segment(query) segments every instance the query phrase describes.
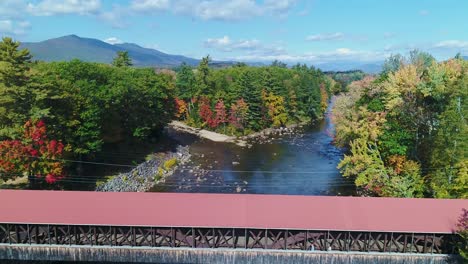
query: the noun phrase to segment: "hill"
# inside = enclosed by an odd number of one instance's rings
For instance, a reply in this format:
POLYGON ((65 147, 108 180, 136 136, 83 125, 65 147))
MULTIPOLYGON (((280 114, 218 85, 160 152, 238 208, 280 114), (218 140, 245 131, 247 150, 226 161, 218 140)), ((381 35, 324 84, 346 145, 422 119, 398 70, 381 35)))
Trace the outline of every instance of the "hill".
POLYGON ((154 49, 145 48, 135 44, 129 43, 117 44, 113 45, 97 39, 88 38, 84 38, 74 35, 60 37, 39 42, 26 42, 21 44, 21 48, 26 48, 30 50, 36 60, 51 61, 65 61, 75 59, 92 62, 111 63, 117 51, 128 51, 132 59, 135 66, 149 66, 170 67, 177 66, 184 62, 190 65, 194 65, 198 64, 199 60, 179 55, 173 55, 164 53, 154 49))

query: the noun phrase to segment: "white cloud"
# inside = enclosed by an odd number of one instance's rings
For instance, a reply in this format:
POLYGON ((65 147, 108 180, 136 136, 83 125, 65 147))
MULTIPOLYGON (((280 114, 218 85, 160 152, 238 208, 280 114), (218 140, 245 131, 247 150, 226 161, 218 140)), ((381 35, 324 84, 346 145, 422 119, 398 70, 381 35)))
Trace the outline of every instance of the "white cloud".
POLYGON ((192 1, 179 1, 174 7, 176 13, 184 14, 203 19, 204 20, 221 20, 234 21, 241 20, 260 15, 263 12, 254 0, 230 0, 226 1, 218 0, 192 1))
POLYGON ((264 3, 264 7, 265 9, 274 13, 285 14, 296 4, 296 0, 265 0, 264 3))
POLYGON ((36 16, 48 16, 64 14, 77 14, 81 15, 94 14, 100 10, 101 6, 100 0, 42 0, 36 4, 30 3, 28 5, 28 12, 36 16))
POLYGON ((30 23, 27 21, 22 21, 4 20, 0 20, 0 32, 1 34, 10 35, 22 35, 26 33, 26 32, 30 27, 30 23))
POLYGON ((278 60, 289 63, 322 63, 338 61, 365 62, 370 62, 382 60, 391 55, 385 52, 372 51, 354 50, 347 48, 340 48, 335 50, 324 52, 308 52, 300 54, 292 54, 283 49, 277 50, 279 51, 275 53, 253 54, 249 54, 228 58, 233 60, 248 61, 255 61, 266 62, 276 60, 278 60))
POLYGON ((133 0, 130 7, 134 10, 137 11, 148 12, 164 10, 168 9, 170 6, 170 1, 168 0, 133 0))
POLYGON ((228 36, 225 36, 220 38, 210 38, 204 41, 204 46, 208 48, 212 48, 224 52, 230 52, 238 50, 253 52, 256 50, 264 50, 268 48, 263 45, 259 41, 255 39, 247 40, 239 40, 235 41, 231 40, 228 36))
POLYGON ((204 43, 205 47, 214 48, 224 50, 230 46, 231 42, 230 38, 227 36, 225 36, 221 38, 208 38, 204 43))
POLYGON ((442 41, 435 44, 434 47, 435 48, 455 49, 468 49, 468 41, 454 40, 445 40, 447 41, 442 41))
POLYGON ((110 37, 104 40, 104 42, 114 45, 112 44, 120 44, 124 42, 120 39, 116 37, 110 37))
POLYGON ((344 38, 344 34, 340 32, 335 32, 337 33, 321 34, 311 35, 306 37, 306 40, 311 41, 328 41, 339 40, 343 40, 344 38))
POLYGON ((23 10, 25 10, 27 5, 26 4, 23 0, 4 0, 0 1, 0 18, 5 19, 9 19, 22 17, 23 15, 23 10))
POLYGON ((105 11, 98 14, 98 18, 103 21, 109 24, 114 28, 124 28, 128 26, 127 20, 125 18, 132 14, 131 13, 127 8, 118 5, 114 5, 110 11, 105 11))

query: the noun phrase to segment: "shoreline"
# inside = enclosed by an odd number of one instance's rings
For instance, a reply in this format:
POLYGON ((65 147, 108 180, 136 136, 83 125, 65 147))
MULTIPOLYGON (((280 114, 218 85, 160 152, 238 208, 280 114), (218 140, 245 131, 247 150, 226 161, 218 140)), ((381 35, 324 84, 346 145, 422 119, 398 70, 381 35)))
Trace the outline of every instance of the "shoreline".
POLYGON ((174 129, 174 130, 187 133, 215 142, 233 143, 241 147, 250 147, 249 141, 257 139, 268 141, 269 136, 278 134, 282 136, 283 135, 292 134, 294 130, 305 125, 309 124, 311 122, 305 122, 294 124, 288 125, 284 127, 274 128, 267 128, 249 135, 242 136, 238 137, 234 136, 230 136, 223 134, 211 131, 204 129, 197 128, 189 126, 184 123, 180 121, 173 121, 168 124, 168 128, 174 129))
POLYGON ((180 144, 175 152, 163 152, 150 154, 151 158, 135 167, 131 171, 117 174, 95 188, 95 191, 104 192, 146 192, 160 182, 164 182, 165 178, 173 174, 179 166, 181 166, 189 162, 191 157, 188 146, 180 146, 180 144))
POLYGON ((184 123, 180 121, 173 121, 167 125, 168 127, 173 129, 177 131, 188 133, 196 136, 216 142, 233 143, 239 146, 244 147, 248 145, 246 141, 234 136, 230 136, 211 131, 204 129, 196 128, 189 126, 184 123))

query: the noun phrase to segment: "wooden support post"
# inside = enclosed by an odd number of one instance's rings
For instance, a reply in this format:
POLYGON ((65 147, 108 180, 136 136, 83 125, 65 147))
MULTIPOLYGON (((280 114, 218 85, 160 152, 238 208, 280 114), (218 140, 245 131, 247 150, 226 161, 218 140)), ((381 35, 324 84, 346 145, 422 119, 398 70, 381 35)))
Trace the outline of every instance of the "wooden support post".
POLYGON ((48 223, 47 228, 47 236, 48 244, 51 245, 51 241, 50 234, 51 233, 50 230, 50 226, 48 223))
POLYGON ((247 232, 247 228, 245 228, 244 231, 244 245, 246 250, 247 248, 248 241, 247 236, 248 238, 247 234, 248 230, 247 232))
POLYGON ((284 249, 287 250, 288 250, 288 243, 287 243, 289 235, 289 230, 287 229, 283 232, 285 232, 284 239, 285 243, 284 241, 284 249))
POLYGON ((7 228, 8 238, 8 243, 11 244, 11 237, 10 224, 7 224, 7 228))
POLYGON ((30 227, 29 223, 28 225, 27 223, 27 231, 28 239, 28 243, 31 244, 30 228, 30 227))
POLYGON ((308 250, 308 232, 310 231, 306 230, 305 233, 304 249, 304 250, 308 250))
POLYGON ((175 231, 173 227, 172 226, 170 230, 171 232, 171 247, 175 247, 175 236, 176 238, 175 234, 175 231))
POLYGON ((431 254, 434 254, 434 248, 435 234, 432 234, 432 239, 431 243, 432 241, 431 246, 431 254))

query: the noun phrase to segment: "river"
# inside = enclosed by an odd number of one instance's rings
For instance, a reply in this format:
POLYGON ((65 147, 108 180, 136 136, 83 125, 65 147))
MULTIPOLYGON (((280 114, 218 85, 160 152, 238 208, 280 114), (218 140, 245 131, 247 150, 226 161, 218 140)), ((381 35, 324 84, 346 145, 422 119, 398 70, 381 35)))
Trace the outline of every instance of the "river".
POLYGON ((184 192, 229 193, 277 194, 304 195, 353 195, 355 188, 352 182, 342 177, 336 167, 343 154, 342 150, 333 145, 332 138, 334 128, 328 113, 331 109, 331 102, 325 119, 298 129, 295 133, 278 136, 266 143, 253 142, 250 147, 241 147, 231 143, 219 143, 199 138, 189 134, 172 131, 168 131, 160 138, 154 142, 109 144, 104 147, 103 151, 90 159, 91 161, 110 165, 95 164, 85 164, 81 176, 73 176, 66 180, 65 189, 78 190, 94 190, 96 181, 106 175, 114 175, 119 172, 130 171, 129 167, 119 166, 123 164, 136 165, 144 161, 147 154, 161 151, 174 150, 177 145, 188 145, 192 156, 191 161, 187 164, 180 166, 174 174, 154 187, 151 191, 158 192, 184 192))
POLYGON ((334 146, 332 142, 333 126, 329 115, 330 105, 325 120, 297 129, 296 133, 279 136, 267 143, 253 143, 250 148, 242 147, 229 143, 218 143, 203 139, 195 139, 189 136, 176 133, 170 135, 181 143, 190 145, 190 151, 192 155, 191 162, 185 166, 180 167, 175 174, 156 186, 151 190, 157 192, 193 192, 216 193, 288 194, 293 195, 352 195, 354 191, 354 184, 342 177, 336 167, 343 154, 342 150, 334 146), (200 173, 201 168, 204 172, 200 173))

